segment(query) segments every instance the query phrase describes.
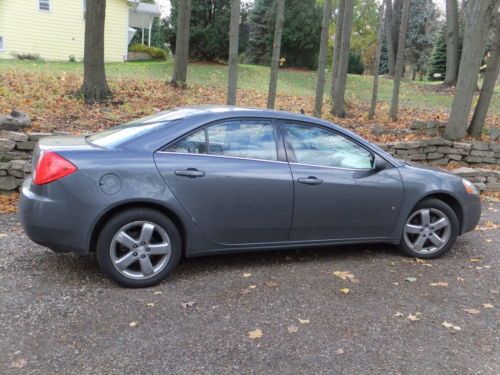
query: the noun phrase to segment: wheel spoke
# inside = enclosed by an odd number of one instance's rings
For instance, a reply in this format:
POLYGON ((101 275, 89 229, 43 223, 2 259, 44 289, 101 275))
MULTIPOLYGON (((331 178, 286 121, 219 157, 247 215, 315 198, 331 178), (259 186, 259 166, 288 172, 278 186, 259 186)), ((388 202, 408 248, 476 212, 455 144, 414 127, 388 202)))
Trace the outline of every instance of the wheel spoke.
POLYGON ((145 223, 142 227, 140 236, 139 241, 139 242, 143 243, 149 243, 151 240, 151 238, 155 228, 154 225, 153 225, 149 223, 145 223))
POLYGON ((149 255, 162 255, 169 254, 170 252, 170 245, 167 243, 162 243, 158 244, 154 244, 149 246, 150 250, 149 255))
POLYGON ((127 268, 133 263, 137 260, 133 255, 133 252, 131 251, 126 254, 115 261, 115 265, 119 268, 123 270, 127 268))
POLYGON ((413 245, 414 249, 417 250, 422 250, 423 247, 425 243, 427 238, 422 235, 420 235, 413 245))
POLYGON ((448 221, 446 218, 442 218, 440 219, 434 223, 431 224, 432 227, 434 231, 436 231, 444 228, 448 226, 448 221))
POLYGON ((438 247, 442 246, 444 242, 436 233, 432 233, 429 237, 430 241, 437 247, 438 247))
POLYGON ((428 209, 421 210, 421 214, 420 212, 421 218, 421 223, 422 225, 426 225, 430 224, 430 211, 429 209, 428 209))
POLYGON ((145 275, 151 275, 154 271, 154 269, 151 261, 148 255, 143 258, 139 258, 141 271, 145 275))
POLYGON ((423 228, 422 226, 411 224, 407 223, 405 227, 406 232, 410 234, 420 234, 423 228))
POLYGON ((132 250, 134 245, 137 245, 137 242, 126 233, 124 232, 126 231, 121 231, 117 234, 116 239, 116 241, 127 248, 127 249, 132 250))

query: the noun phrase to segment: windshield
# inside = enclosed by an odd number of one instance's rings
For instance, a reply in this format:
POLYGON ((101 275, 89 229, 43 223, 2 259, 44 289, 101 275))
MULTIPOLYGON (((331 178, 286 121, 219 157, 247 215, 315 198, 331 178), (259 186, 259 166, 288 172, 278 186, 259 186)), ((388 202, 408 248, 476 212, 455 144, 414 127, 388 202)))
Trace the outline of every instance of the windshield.
POLYGON ((153 129, 159 126, 165 125, 170 122, 143 123, 139 120, 134 120, 132 122, 117 126, 101 132, 99 132, 86 138, 87 142, 101 147, 112 148, 116 147, 153 129))

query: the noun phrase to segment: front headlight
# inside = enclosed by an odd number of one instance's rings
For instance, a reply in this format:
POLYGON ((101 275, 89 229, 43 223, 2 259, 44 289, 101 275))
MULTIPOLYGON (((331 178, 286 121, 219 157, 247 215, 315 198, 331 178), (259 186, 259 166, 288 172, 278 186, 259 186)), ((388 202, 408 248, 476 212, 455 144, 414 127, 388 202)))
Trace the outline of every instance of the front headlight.
POLYGON ((466 179, 462 179, 463 184, 467 193, 470 194, 478 195, 479 194, 477 189, 474 184, 466 179))

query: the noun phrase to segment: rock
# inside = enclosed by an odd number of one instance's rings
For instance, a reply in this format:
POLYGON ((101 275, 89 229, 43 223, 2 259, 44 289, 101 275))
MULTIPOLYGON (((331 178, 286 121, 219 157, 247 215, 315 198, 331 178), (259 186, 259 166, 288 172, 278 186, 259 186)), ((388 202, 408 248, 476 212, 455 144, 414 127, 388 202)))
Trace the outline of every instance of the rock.
POLYGON ((10 167, 10 163, 8 162, 0 162, 0 170, 6 170, 10 167))
POLYGON ((18 178, 24 178, 24 171, 15 170, 11 168, 8 172, 9 175, 18 178))
POLYGON ((467 155, 469 154, 468 151, 461 149, 457 149, 450 147, 444 146, 441 146, 437 147, 437 152, 445 154, 452 154, 467 155))
POLYGON ((493 164, 497 164, 497 162, 495 158, 493 157, 484 157, 482 158, 484 163, 493 164))
POLYGON ((486 184, 482 183, 474 183, 474 184, 477 189, 477 190, 482 191, 486 190, 486 184))
POLYGON ((489 144, 486 142, 476 141, 472 141, 472 148, 473 150, 488 151, 490 148, 489 144))
POLYGON ((3 190, 8 191, 16 189, 18 186, 14 177, 9 176, 7 177, 0 177, 0 190, 3 190))
POLYGON ((71 132, 67 131, 63 131, 58 130, 54 131, 51 135, 58 136, 67 136, 71 135, 71 132))
POLYGON ((442 138, 436 138, 428 140, 428 145, 433 145, 440 146, 444 145, 445 146, 452 146, 453 144, 453 142, 449 140, 442 138))
POLYGON ((494 141, 499 138, 500 138, 500 128, 492 128, 489 130, 489 134, 492 141, 494 141))
POLYGON ((466 177, 467 176, 471 176, 475 175, 478 171, 478 169, 467 167, 462 167, 452 170, 451 172, 458 175, 466 177))
POLYGON ((25 142, 17 142, 16 144, 16 148, 20 150, 32 150, 34 149, 37 142, 38 141, 27 141, 25 142))
POLYGON ((463 149, 469 151, 471 150, 472 146, 471 144, 463 142, 453 142, 453 148, 459 149, 463 149))
POLYGON ((4 161, 19 160, 27 160, 31 158, 31 157, 28 153, 24 152, 16 151, 11 151, 9 152, 0 152, 0 162, 4 161))
POLYGON ((386 130, 384 127, 379 124, 375 124, 372 129, 372 134, 378 136, 383 134, 387 131, 386 130))
POLYGON ((427 129, 425 130, 425 134, 431 136, 435 136, 439 135, 439 130, 435 128, 430 128, 432 129, 427 129))
POLYGON ((491 150, 495 152, 500 152, 500 143, 494 142, 490 142, 490 150, 491 150))
POLYGON ((410 129, 413 130, 422 130, 427 129, 427 122, 423 121, 415 120, 410 125, 410 129))
POLYGON ((500 183, 498 183, 494 182, 496 183, 491 183, 487 184, 487 190, 492 191, 500 191, 500 183))
POLYGON ((475 156, 466 156, 463 160, 469 163, 481 163, 483 161, 481 157, 475 156))
POLYGON ((0 170, 0 177, 7 176, 7 171, 5 170, 0 170))
POLYGON ((408 157, 409 160, 417 161, 418 160, 426 160, 426 154, 418 153, 420 154, 416 154, 410 155, 408 157))
POLYGON ((492 151, 487 151, 471 150, 470 153, 471 156, 475 156, 490 157, 494 157, 495 153, 492 151))
POLYGON ((439 159, 444 157, 444 154, 438 153, 434 153, 432 152, 427 154, 427 159, 432 160, 439 159))
POLYGON ((28 136, 30 141, 37 141, 44 137, 51 136, 52 136, 52 133, 29 133, 28 136))
POLYGON ((429 153, 427 152, 431 152, 431 153, 436 151, 437 149, 437 147, 435 146, 428 146, 424 148, 424 152, 429 153))
POLYGON ((460 161, 462 159, 462 155, 452 154, 447 154, 446 156, 451 160, 460 161))
POLYGON ((18 141, 20 142, 29 140, 27 134, 18 132, 10 131, 0 131, 0 138, 3 138, 8 139, 14 141, 18 141))
POLYGON ((395 148, 398 149, 412 149, 421 147, 422 144, 420 142, 416 141, 412 141, 410 142, 395 142, 395 148))
POLYGON ((433 121, 428 121, 427 124, 427 128, 430 129, 434 129, 445 128, 447 124, 447 123, 435 120, 433 121))
POLYGON ((433 164, 442 165, 448 164, 449 160, 448 158, 440 158, 442 159, 437 159, 432 161, 433 164))
POLYGON ((8 151, 12 151, 14 149, 16 144, 15 141, 9 139, 1 138, 0 139, 0 151, 4 151, 4 152, 8 151))
POLYGON ((29 164, 29 162, 25 160, 14 160, 10 162, 10 168, 14 170, 24 171, 26 164, 29 164))
POLYGON ((31 121, 29 117, 24 113, 19 111, 14 110, 8 115, 0 115, 0 130, 15 130, 13 131, 21 130, 27 128, 31 126, 31 121))

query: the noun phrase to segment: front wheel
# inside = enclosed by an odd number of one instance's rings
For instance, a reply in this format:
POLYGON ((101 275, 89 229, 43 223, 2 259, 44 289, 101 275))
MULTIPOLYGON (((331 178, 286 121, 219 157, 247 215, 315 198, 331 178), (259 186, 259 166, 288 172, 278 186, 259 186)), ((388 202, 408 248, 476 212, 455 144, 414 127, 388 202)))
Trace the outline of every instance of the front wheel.
POLYGON ((126 209, 112 217, 105 225, 97 240, 97 258, 103 272, 113 280, 122 286, 136 288, 153 286, 165 279, 177 265, 181 257, 181 241, 179 233, 174 223, 163 214, 155 210, 147 208, 126 209))
POLYGON ((413 210, 406 221, 403 230, 403 234, 398 248, 405 254, 412 257, 423 258, 429 259, 439 257, 451 249, 459 233, 459 223, 456 215, 452 208, 445 203, 437 199, 428 199, 419 203, 413 210))

